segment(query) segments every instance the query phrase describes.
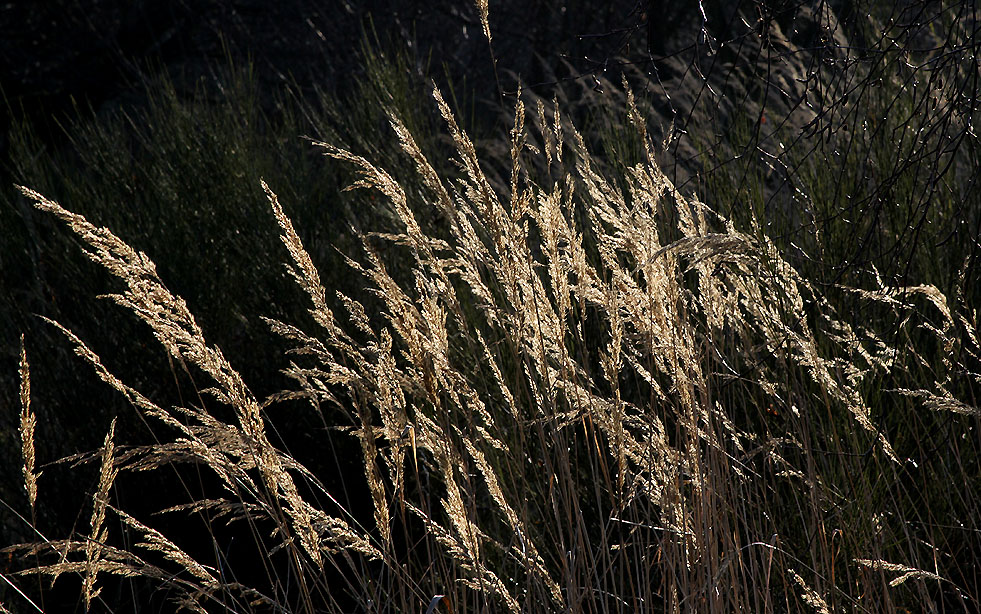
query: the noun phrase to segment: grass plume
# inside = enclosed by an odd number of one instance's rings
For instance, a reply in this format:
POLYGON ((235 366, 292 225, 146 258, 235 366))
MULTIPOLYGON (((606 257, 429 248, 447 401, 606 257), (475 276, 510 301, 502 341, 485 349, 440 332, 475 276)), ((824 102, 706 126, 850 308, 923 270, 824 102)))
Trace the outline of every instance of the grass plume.
MULTIPOLYGON (((419 611, 444 601, 460 612, 898 611, 949 602, 980 603, 964 569, 971 563, 940 523, 971 521, 975 495, 926 492, 943 509, 923 509, 907 490, 914 462, 948 470, 977 460, 977 401, 967 393, 979 380, 976 314, 933 286, 890 287, 872 275, 863 287, 823 288, 788 260, 760 227, 741 227, 692 193, 682 193, 662 170, 637 101, 626 89, 627 117, 643 145, 642 160, 617 170, 599 162, 576 127, 556 107, 537 99, 531 120, 520 96, 501 158, 483 159, 438 88, 432 95, 451 145, 457 175, 442 176, 401 119, 392 112, 389 125, 414 174, 410 183, 353 150, 318 142, 322 153, 354 170, 352 188, 382 198, 396 228, 376 233, 351 223, 358 247, 344 259, 364 290, 353 296, 331 291, 273 188, 260 182, 284 247, 287 270, 308 300, 309 325, 268 319, 268 325, 291 346, 290 359, 278 367, 294 386, 261 402, 221 349, 209 343, 186 302, 166 286, 148 255, 35 191, 22 189, 38 209, 62 221, 81 241, 89 257, 121 281, 124 290, 108 297, 140 318, 173 360, 208 380, 196 402, 164 408, 114 376, 78 335, 55 323, 95 373, 155 424, 153 443, 121 447, 115 421, 97 455, 101 467, 87 536, 20 546, 10 552, 50 558, 21 570, 22 574, 81 574, 85 605, 100 597, 100 574, 135 577, 172 590, 179 605, 193 611, 419 611), (215 544, 230 528, 215 521, 226 518, 256 545, 257 559, 230 565, 220 545, 207 552, 108 502, 123 474, 166 468, 208 473, 209 492, 165 511, 201 520, 215 544), (279 410, 312 411, 326 427, 312 435, 319 450, 343 441, 352 455, 338 460, 337 472, 355 466, 352 493, 342 493, 276 436, 274 413, 279 410), (939 417, 958 446, 957 460, 932 458, 917 447, 921 424, 939 417), (883 319, 867 323, 835 304, 839 295, 860 295, 883 319), (237 564, 265 570, 249 584, 236 580, 237 564), (115 515, 129 542, 108 532, 109 515, 115 515), (928 363, 929 348, 943 348, 944 359, 928 363)), ((34 474, 32 438, 24 434, 25 481, 34 474)), ((22 424, 29 424, 29 385, 22 383, 22 424)), ((979 484, 961 467, 967 493, 979 484)), ((22 349, 22 382, 30 382, 22 349)))
POLYGON ((19 369, 20 373, 20 399, 21 407, 19 432, 21 437, 21 448, 22 452, 24 484, 33 517, 37 496, 37 481, 40 477, 42 472, 36 472, 34 437, 36 422, 36 417, 31 409, 30 368, 22 335, 21 340, 19 369))

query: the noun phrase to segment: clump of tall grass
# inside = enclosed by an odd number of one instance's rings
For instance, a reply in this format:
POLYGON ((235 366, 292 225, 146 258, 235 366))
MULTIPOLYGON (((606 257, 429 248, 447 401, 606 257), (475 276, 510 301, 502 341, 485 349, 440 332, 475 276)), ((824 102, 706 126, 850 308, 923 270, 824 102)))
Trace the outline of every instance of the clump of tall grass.
POLYGON ((882 323, 857 321, 786 261, 759 227, 742 231, 708 204, 678 191, 656 164, 657 150, 628 91, 628 117, 643 147, 644 161, 612 172, 596 165, 576 128, 541 101, 531 114, 518 96, 505 159, 483 160, 437 88, 432 93, 452 143, 458 176, 441 175, 397 115, 389 117, 396 139, 415 169, 414 188, 355 152, 318 142, 325 155, 350 165, 359 177, 351 187, 380 193, 397 224, 383 233, 354 228, 361 249, 345 259, 366 290, 351 297, 328 287, 273 189, 261 183, 286 250, 289 273, 308 298, 312 327, 268 319, 271 328, 292 344, 294 357, 280 368, 296 385, 265 400, 259 399, 220 348, 209 342, 186 303, 163 283, 152 260, 111 233, 28 188, 23 194, 76 233, 89 257, 124 283, 112 299, 141 318, 170 356, 201 377, 199 398, 177 407, 161 406, 112 374, 82 339, 57 324, 76 351, 154 427, 155 442, 124 447, 113 424, 100 451, 74 460, 100 463, 88 531, 7 549, 23 564, 16 575, 77 576, 87 608, 108 577, 142 578, 190 611, 421 611, 448 602, 456 612, 895 611, 978 607, 978 586, 966 583, 978 549, 957 545, 958 533, 976 531, 977 401, 953 395, 979 383, 977 315, 931 286, 842 288, 880 307, 882 323), (110 503, 121 475, 166 469, 199 476, 203 493, 165 511, 202 524, 214 547, 202 549, 110 503), (361 453, 355 494, 333 491, 330 479, 307 468, 323 461, 292 454, 271 432, 271 413, 305 407, 324 418, 323 440, 349 440, 361 453), (939 509, 923 509, 916 493, 920 479, 937 469, 964 488, 957 496, 926 492, 939 509), (952 439, 938 460, 923 453, 916 439, 937 414, 952 439), (226 522, 255 544, 253 560, 226 558, 226 522), (916 370, 921 341, 947 349, 944 371, 916 370), (913 380, 901 389, 881 389, 898 375, 913 380), (884 341, 880 328, 904 332, 884 341))

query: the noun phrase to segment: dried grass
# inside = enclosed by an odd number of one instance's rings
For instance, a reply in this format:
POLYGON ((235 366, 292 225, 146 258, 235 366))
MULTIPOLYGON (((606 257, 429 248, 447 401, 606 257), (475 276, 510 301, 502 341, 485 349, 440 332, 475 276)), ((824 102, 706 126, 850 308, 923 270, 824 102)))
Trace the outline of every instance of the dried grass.
MULTIPOLYGON (((220 349, 209 344, 184 301, 166 288, 147 255, 34 191, 23 190, 38 208, 62 220, 85 244, 88 256, 124 282, 125 290, 109 297, 142 319, 170 355, 209 377, 208 397, 235 416, 227 423, 206 406, 162 408, 116 378, 77 336, 57 325, 99 376, 170 433, 165 441, 119 450, 114 423, 104 441, 88 536, 30 546, 26 553, 59 557, 23 573, 82 575, 86 606, 99 596, 98 575, 140 576, 175 589, 181 606, 201 612, 230 601, 245 609, 340 610, 331 595, 343 591, 366 609, 410 611, 450 602, 457 611, 837 611, 841 606, 867 612, 894 603, 888 589, 943 578, 916 565, 884 563, 878 551, 885 538, 837 524, 844 481, 815 445, 815 430, 848 437, 823 444, 843 456, 865 454, 885 475, 902 462, 870 400, 877 377, 895 368, 899 350, 843 314, 759 232, 743 232, 696 197, 682 194, 660 169, 637 102, 627 89, 628 116, 645 144, 645 160, 625 170, 621 182, 594 164, 582 137, 553 104, 535 101, 543 151, 534 148, 520 97, 508 143, 506 181, 494 182, 438 89, 432 93, 453 144, 459 177, 441 178, 402 122, 393 115, 390 124, 426 193, 407 192, 394 176, 353 152, 318 142, 327 156, 351 165, 360 178, 350 188, 378 191, 402 227, 391 233, 358 233, 363 253, 348 256, 352 273, 364 279, 365 294, 332 298, 276 194, 262 182, 289 257, 288 269, 308 300, 316 332, 273 320, 270 327, 294 346, 294 360, 281 367, 297 386, 274 400, 303 399, 333 418, 328 437, 349 437, 360 448, 368 514, 351 509, 311 470, 270 439, 268 413, 220 349), (220 492, 166 511, 245 520, 271 559, 284 552, 289 583, 270 573, 269 587, 244 587, 219 570, 223 561, 198 561, 168 535, 107 503, 118 474, 192 463, 216 476, 220 492), (885 588, 840 572, 843 534, 858 566, 902 574, 885 588), (113 546, 106 521, 111 510, 147 556, 113 546), (547 180, 538 182, 529 159, 543 154, 547 180), (795 571, 801 562, 814 572, 809 584, 795 571), (338 587, 325 579, 334 572, 346 582, 338 587), (795 504, 797 519, 781 518, 795 504)), ((36 490, 28 366, 22 349, 21 423, 25 484, 33 508, 36 490)), ((942 325, 925 330, 949 344, 963 318, 935 287, 908 288, 942 313, 942 325)), ((979 409, 938 385, 938 393, 902 388, 932 410, 976 418, 979 409)), ((892 292, 861 290, 875 305, 898 309, 892 292)), ((477 2, 488 39, 487 2, 477 2)))
POLYGON ((36 423, 36 418, 31 408, 30 368, 22 335, 21 341, 19 371, 20 369, 20 399, 21 407, 19 432, 20 432, 23 463, 22 469, 25 488, 33 517, 37 495, 37 481, 43 472, 35 472, 35 456, 34 435, 36 423))

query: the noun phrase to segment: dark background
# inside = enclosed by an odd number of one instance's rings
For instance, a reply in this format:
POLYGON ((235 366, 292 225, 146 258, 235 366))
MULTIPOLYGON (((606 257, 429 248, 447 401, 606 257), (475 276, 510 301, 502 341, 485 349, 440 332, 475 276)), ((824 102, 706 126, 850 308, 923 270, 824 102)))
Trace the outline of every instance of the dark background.
MULTIPOLYGON (((262 89, 271 91, 287 83, 330 89, 344 88, 360 70, 357 54, 366 38, 389 48, 408 48, 422 71, 426 66, 438 75, 445 72, 488 95, 487 83, 494 83, 487 46, 473 3, 453 0, 418 1, 338 0, 323 2, 292 0, 271 3, 258 0, 147 0, 130 2, 49 0, 36 2, 10 2, 0 5, 0 81, 8 107, 42 122, 72 113, 75 105, 97 110, 106 105, 133 103, 141 96, 141 80, 148 72, 163 69, 188 88, 226 62, 252 61, 262 89)), ((531 84, 544 80, 543 68, 561 72, 563 62, 570 61, 575 70, 597 71, 627 49, 627 40, 645 41, 646 2, 623 0, 611 2, 491 2, 491 21, 498 64, 531 84)), ((666 3, 658 8, 661 18, 679 10, 666 3)))

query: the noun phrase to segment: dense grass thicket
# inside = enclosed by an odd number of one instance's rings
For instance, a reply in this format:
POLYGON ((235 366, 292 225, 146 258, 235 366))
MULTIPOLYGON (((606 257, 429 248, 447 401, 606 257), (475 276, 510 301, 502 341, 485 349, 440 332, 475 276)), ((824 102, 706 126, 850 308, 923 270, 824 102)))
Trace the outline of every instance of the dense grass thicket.
MULTIPOLYGON (((22 480, 3 482, 0 611, 408 612, 977 612, 981 606, 981 443, 978 204, 976 10, 957 5, 912 28, 907 12, 850 11, 818 2, 795 5, 799 23, 765 2, 772 14, 733 13, 769 27, 755 53, 701 27, 712 56, 739 77, 718 82, 701 57, 678 54, 693 71, 682 73, 667 57, 657 77, 625 62, 622 76, 523 88, 500 66, 493 103, 413 75, 405 56, 365 48, 359 85, 347 94, 285 92, 263 103, 248 70, 226 69, 220 87, 182 96, 164 77, 149 83, 146 107, 112 111, 65 126, 65 146, 45 152, 28 124, 19 124, 10 160, 18 191, 4 194, 3 341, 16 347, 0 430, 3 460, 22 480), (689 125, 662 123, 664 105, 688 106, 689 125), (809 48, 792 31, 817 26, 809 48), (482 121, 472 111, 498 105, 498 114, 482 121), (684 85, 694 74, 704 86, 698 95, 684 85)), ((486 0, 474 7, 492 61, 494 36, 486 0)))

